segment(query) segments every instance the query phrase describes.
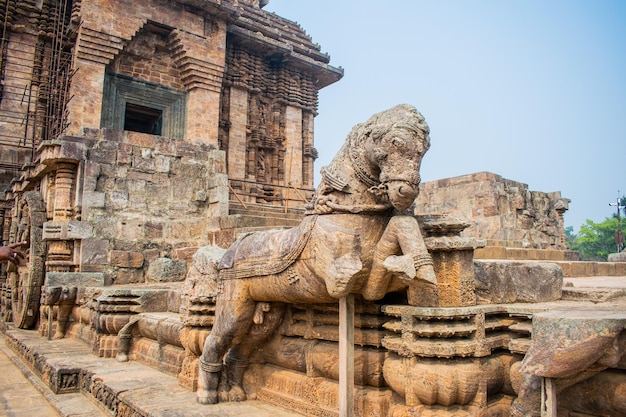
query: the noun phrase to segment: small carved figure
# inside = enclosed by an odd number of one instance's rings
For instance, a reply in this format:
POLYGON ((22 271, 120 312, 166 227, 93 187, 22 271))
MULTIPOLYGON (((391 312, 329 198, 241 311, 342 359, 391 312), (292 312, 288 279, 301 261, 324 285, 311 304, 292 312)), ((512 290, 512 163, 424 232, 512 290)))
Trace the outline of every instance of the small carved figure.
POLYGON ((416 218, 412 214, 401 214, 413 204, 417 196, 420 179, 419 170, 422 158, 429 147, 429 129, 422 115, 412 106, 400 105, 372 116, 366 123, 356 125, 332 162, 322 170, 322 181, 301 225, 288 230, 260 232, 247 235, 235 242, 221 258, 216 279, 218 287, 214 325, 206 341, 199 361, 198 402, 206 404, 221 401, 241 401, 246 399, 242 379, 249 355, 276 330, 282 319, 286 303, 332 303, 352 292, 369 300, 381 299, 387 292, 401 290, 418 280, 436 284, 432 261, 424 243, 416 218))

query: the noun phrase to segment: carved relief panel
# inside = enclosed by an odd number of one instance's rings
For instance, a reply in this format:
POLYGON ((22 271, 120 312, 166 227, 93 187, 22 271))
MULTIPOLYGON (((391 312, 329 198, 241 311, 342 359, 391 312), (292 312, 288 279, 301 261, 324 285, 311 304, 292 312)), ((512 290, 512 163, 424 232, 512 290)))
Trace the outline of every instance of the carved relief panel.
POLYGON ((220 148, 226 150, 230 168, 229 177, 236 193, 246 196, 248 201, 265 203, 282 204, 289 193, 288 188, 313 188, 313 162, 318 155, 313 145, 313 120, 317 105, 317 91, 308 75, 289 67, 279 55, 263 56, 245 49, 241 45, 231 44, 227 52, 225 82, 222 94, 219 137, 220 148), (248 99, 236 101, 232 89, 238 90, 237 97, 244 93, 248 99), (243 165, 236 163, 236 159, 242 159, 243 165), (244 119, 246 124, 245 129, 240 125, 244 119), (289 116, 295 113, 298 117, 289 116))

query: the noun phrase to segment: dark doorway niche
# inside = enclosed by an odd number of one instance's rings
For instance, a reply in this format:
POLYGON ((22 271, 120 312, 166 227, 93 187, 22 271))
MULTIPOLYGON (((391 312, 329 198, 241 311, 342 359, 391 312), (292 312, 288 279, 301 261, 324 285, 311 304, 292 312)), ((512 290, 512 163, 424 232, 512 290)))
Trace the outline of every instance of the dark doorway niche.
POLYGON ((127 102, 124 117, 124 130, 157 135, 161 135, 162 133, 163 114, 162 110, 147 107, 127 102))
POLYGON ((110 129, 132 131, 177 139, 183 139, 185 135, 186 105, 186 92, 149 82, 118 74, 107 72, 104 81, 101 127, 110 129))

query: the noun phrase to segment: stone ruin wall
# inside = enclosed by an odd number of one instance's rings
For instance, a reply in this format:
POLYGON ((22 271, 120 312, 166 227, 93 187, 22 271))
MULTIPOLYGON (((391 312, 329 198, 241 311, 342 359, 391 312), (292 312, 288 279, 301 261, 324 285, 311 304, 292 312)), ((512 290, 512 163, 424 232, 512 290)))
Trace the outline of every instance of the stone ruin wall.
POLYGON ((561 197, 560 192, 547 192, 530 191, 526 184, 506 179, 490 172, 480 172, 472 174, 422 183, 420 187, 420 194, 417 200, 416 212, 422 214, 447 214, 469 222, 470 226, 461 235, 487 239, 487 246, 532 249, 565 250, 563 215, 568 208, 569 199, 561 197))
POLYGON ((106 64, 106 72, 169 88, 185 94, 184 128, 165 132, 164 136, 180 138, 192 143, 208 143, 226 151, 228 172, 232 190, 244 201, 284 205, 284 199, 306 200, 313 194, 313 162, 318 156, 313 144, 313 119, 317 112, 317 90, 340 78, 341 73, 327 65, 329 58, 318 49, 296 24, 262 12, 252 4, 226 5, 217 16, 191 13, 192 9, 174 5, 166 13, 160 5, 150 1, 132 4, 134 11, 119 19, 99 0, 81 3, 82 24, 76 54, 76 66, 81 68, 81 76, 71 84, 75 96, 70 105, 70 134, 79 134, 83 126, 100 126, 100 114, 104 113, 104 127, 116 128, 114 119, 108 126, 106 113, 115 111, 106 108, 106 84, 100 89, 93 86, 103 85, 102 64, 106 64), (286 63, 286 50, 267 37, 276 37, 279 32, 281 41, 290 45, 298 59, 321 67, 312 71, 292 62, 286 63), (227 21, 238 19, 236 25, 227 26, 227 21), (302 188, 301 197, 292 187, 302 188))

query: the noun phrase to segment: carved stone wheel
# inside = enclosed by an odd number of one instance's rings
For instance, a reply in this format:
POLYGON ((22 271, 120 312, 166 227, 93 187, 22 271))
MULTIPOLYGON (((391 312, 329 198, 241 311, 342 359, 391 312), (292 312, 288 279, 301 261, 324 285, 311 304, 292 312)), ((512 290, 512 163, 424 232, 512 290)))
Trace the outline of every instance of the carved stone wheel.
POLYGON ((23 329, 32 328, 37 321, 39 314, 40 296, 45 274, 45 244, 42 240, 43 224, 46 219, 45 205, 39 192, 30 191, 18 196, 16 200, 15 211, 11 228, 11 237, 13 242, 29 242, 24 248, 26 259, 17 268, 11 263, 8 269, 8 277, 11 287, 11 298, 13 322, 16 327, 23 329))

